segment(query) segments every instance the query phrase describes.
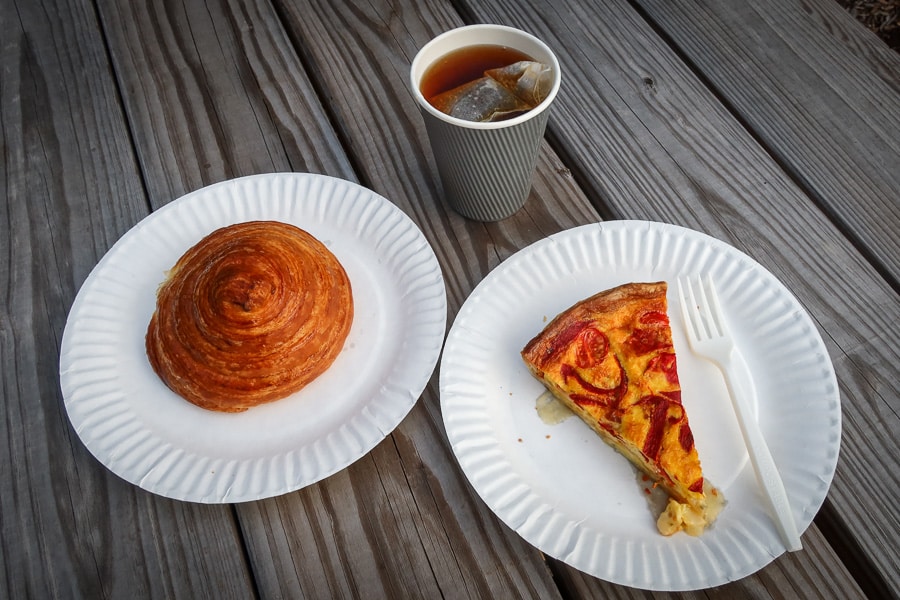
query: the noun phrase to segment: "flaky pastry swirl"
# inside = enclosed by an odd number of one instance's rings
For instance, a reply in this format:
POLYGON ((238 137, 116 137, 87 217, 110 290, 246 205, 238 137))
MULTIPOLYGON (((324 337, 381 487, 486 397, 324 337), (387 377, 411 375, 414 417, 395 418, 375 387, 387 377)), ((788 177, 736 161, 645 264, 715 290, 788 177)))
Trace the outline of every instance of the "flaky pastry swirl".
POLYGON ((281 399, 301 389, 329 367, 341 351, 353 320, 353 302, 350 282, 339 260, 316 238, 293 225, 271 221, 254 221, 223 227, 206 236, 179 259, 157 291, 157 304, 146 334, 146 352, 152 367, 168 387, 187 400, 205 409, 238 413, 256 405, 281 399))

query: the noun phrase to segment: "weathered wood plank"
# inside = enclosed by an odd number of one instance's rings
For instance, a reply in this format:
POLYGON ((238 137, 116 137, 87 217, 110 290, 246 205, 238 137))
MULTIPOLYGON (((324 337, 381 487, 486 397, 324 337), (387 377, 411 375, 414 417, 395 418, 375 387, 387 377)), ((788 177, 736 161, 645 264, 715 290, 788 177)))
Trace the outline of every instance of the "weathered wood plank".
POLYGON ((114 67, 118 75, 137 153, 152 206, 156 208, 188 192, 224 179, 266 172, 303 171, 352 178, 352 170, 326 114, 272 8, 265 2, 236 2, 136 3, 102 0, 98 3, 114 67))
POLYGON ((90 3, 63 0, 56 2, 5 2, 0 5, 3 74, 0 78, 0 126, 3 132, 0 201, 0 322, 0 427, 4 441, 0 455, 0 501, 2 596, 12 598, 209 597, 213 580, 234 598, 252 595, 252 585, 234 518, 229 507, 205 507, 171 501, 148 494, 114 476, 90 455, 68 423, 59 387, 59 348, 67 313, 76 292, 97 261, 119 236, 149 211, 99 26, 90 3))
MULTIPOLYGON (((419 3, 373 3, 348 9, 323 2, 280 5, 288 27, 324 97, 329 98, 334 122, 338 123, 362 181, 397 204, 416 220, 433 246, 447 278, 451 316, 486 272, 522 245, 577 222, 597 218, 556 158, 545 152, 528 207, 508 222, 486 226, 466 221, 443 206, 435 170, 421 119, 407 87, 409 63, 418 48, 434 35, 457 22, 453 13, 436 12, 419 3), (571 215, 553 213, 552 205, 559 200, 571 202, 571 215)), ((392 510, 380 512, 379 521, 386 534, 372 537, 367 510, 359 518, 360 506, 334 504, 343 513, 332 521, 347 524, 360 519, 358 543, 373 544, 386 535, 397 537, 392 552, 409 558, 432 573, 439 594, 455 597, 554 597, 558 592, 539 553, 498 521, 476 497, 461 474, 444 435, 436 391, 436 374, 421 401, 392 435, 363 460, 347 469, 352 488, 382 487, 392 510), (377 485, 365 481, 377 476, 377 485)), ((279 524, 261 522, 247 536, 251 554, 280 572, 298 571, 301 580, 338 580, 351 588, 389 597, 399 591, 416 594, 426 589, 420 575, 403 575, 382 567, 363 588, 353 576, 355 565, 346 559, 322 567, 285 554, 269 555, 253 535, 279 524)), ((299 527, 287 537, 311 545, 311 531, 299 527)), ((321 492, 310 488, 295 495, 302 501, 309 495, 321 492)), ((294 495, 278 499, 279 503, 297 503, 294 495)), ((374 546, 370 555, 377 557, 386 549, 374 546)), ((379 562, 393 564, 394 556, 384 556, 379 562)), ((365 561, 359 565, 370 572, 374 571, 365 561)), ((334 485, 331 479, 316 488, 334 485)))
MULTIPOLYGON (((372 127, 385 127, 369 124, 370 116, 354 114, 355 99, 349 97, 342 101, 341 96, 361 93, 359 87, 365 89, 364 95, 372 97, 374 92, 381 92, 377 114, 401 112, 401 116, 384 119, 388 124, 418 122, 414 104, 405 91, 406 68, 417 48, 435 34, 459 23, 455 21, 432 23, 421 4, 414 7, 394 4, 388 21, 385 12, 372 8, 363 15, 351 11, 343 12, 320 6, 286 6, 285 10, 291 29, 299 31, 295 38, 306 40, 315 49, 311 59, 313 72, 319 72, 326 83, 331 79, 329 72, 341 64, 339 57, 349 53, 348 65, 365 67, 376 76, 344 89, 338 83, 328 86, 338 111, 342 110, 340 121, 347 122, 350 139, 373 140, 375 151, 379 156, 423 156, 424 160, 430 160, 427 144, 422 142, 422 132, 418 131, 419 148, 410 149, 394 146, 392 137, 387 137, 388 145, 384 146, 380 135, 372 136, 368 133, 372 127), (386 26, 393 40, 398 40, 406 55, 404 60, 392 57, 390 51, 375 52, 374 48, 381 42, 377 31, 368 31, 363 21, 386 26), (425 33, 418 33, 414 27, 418 20, 423 20, 430 24, 425 33), (355 39, 361 39, 365 48, 357 49, 355 39), (414 44, 406 40, 407 32, 412 32, 414 44)), ((577 201, 560 200, 559 173, 566 173, 558 170, 557 174, 548 175, 553 184, 546 188, 536 188, 536 192, 551 194, 545 198, 533 197, 524 214, 516 215, 510 223, 489 226, 484 229, 505 228, 512 230, 515 220, 524 218, 543 202, 547 203, 546 214, 534 222, 549 218, 564 219, 559 225, 584 223, 594 216, 577 208, 574 215, 560 215, 560 207, 578 206, 577 201)), ((409 194, 403 181, 410 177, 420 177, 421 169, 392 172, 392 165, 379 164, 383 159, 361 159, 361 170, 366 170, 365 165, 372 164, 371 174, 367 171, 372 186, 380 190, 397 190, 383 193, 400 201, 409 194)), ((452 261, 454 274, 465 268, 457 257, 468 252, 466 244, 479 243, 478 237, 461 244, 461 251, 447 244, 446 236, 430 220, 421 223, 443 261, 452 261)), ((458 307, 457 297, 464 297, 493 264, 488 253, 488 260, 479 259, 471 281, 463 281, 458 289, 451 284, 451 313, 458 307)), ((830 554, 829 568, 833 569, 838 588, 849 591, 850 595, 859 593, 834 556, 830 554)), ((793 568, 799 571, 813 572, 819 568, 808 556, 793 568)), ((594 581, 596 594, 607 594, 617 587, 594 581)), ((423 404, 439 419, 430 396, 426 393, 423 404)), ((537 232, 540 238, 554 231, 555 227, 544 227, 537 232)), ((469 230, 477 235, 482 227, 468 223, 469 230)), ((827 555, 830 551, 827 545, 819 541, 819 549, 827 555)), ((519 237, 518 247, 514 243, 512 251, 531 240, 519 237)), ((423 211, 422 218, 428 219, 433 210, 423 211)), ((402 425, 394 437, 407 431, 402 425)), ((475 257, 479 257, 483 251, 477 247, 475 257)), ((434 170, 429 168, 430 177, 434 182, 434 170)), ((389 33, 383 32, 379 36, 386 39, 389 33)), ((511 253, 505 250, 501 258, 511 253)))
MULTIPOLYGON (((900 386, 900 348, 892 332, 900 317, 900 304, 892 287, 817 206, 792 180, 665 43, 645 28, 644 19, 625 2, 612 2, 590 10, 576 2, 500 2, 472 3, 473 19, 507 23, 538 32, 559 51, 568 82, 559 96, 556 117, 550 124, 553 139, 566 149, 567 163, 593 197, 615 216, 672 222, 705 231, 738 247, 761 262, 795 293, 821 330, 840 379, 844 419, 842 455, 828 501, 842 521, 837 525, 860 544, 893 590, 900 590, 896 565, 900 562, 895 499, 900 491, 900 447, 900 401, 895 392, 900 386)), ((810 565, 803 555, 782 559, 795 562, 799 578, 810 565)))
MULTIPOLYGON (((494 235, 478 227, 480 251, 473 262, 482 267, 473 273, 453 264, 469 265, 469 257, 459 255, 445 231, 456 227, 456 238, 471 237, 462 219, 439 209, 434 185, 414 164, 428 165, 420 145, 422 138, 399 134, 392 127, 415 127, 411 118, 395 122, 361 111, 362 98, 352 96, 338 113, 336 96, 361 93, 361 85, 325 90, 332 106, 321 107, 299 57, 290 51, 280 25, 266 3, 190 3, 174 8, 102 2, 100 11, 109 36, 112 57, 126 93, 124 99, 152 201, 157 206, 184 191, 216 179, 285 167, 320 172, 355 179, 338 141, 341 136, 356 150, 352 161, 365 164, 362 180, 392 182, 379 190, 423 222, 433 221, 430 235, 444 240, 441 260, 446 272, 467 274, 463 287, 469 291, 488 268, 519 245, 503 238, 517 235, 500 227, 494 235), (304 97, 288 110, 278 108, 281 97, 304 97), (293 153, 278 149, 286 138, 297 147, 293 153), (408 190, 396 199, 401 185, 408 190)), ((439 419, 418 407, 401 427, 418 440, 411 445, 396 433, 360 462, 316 486, 283 497, 236 507, 262 595, 321 594, 323 589, 352 595, 393 597, 430 594, 555 596, 557 589, 538 552, 496 522, 467 488, 440 433, 439 419), (422 425, 405 425, 417 416, 422 425)), ((381 44, 360 45, 349 30, 337 29, 332 32, 361 57, 337 54, 323 76, 330 86, 355 63, 407 56, 381 44)), ((386 80, 405 90, 399 70, 386 80)), ((369 36, 384 33, 368 25, 357 32, 369 36)), ((313 23, 303 35, 320 36, 313 23)), ((323 67, 312 61, 313 72, 323 67)), ((459 303, 465 291, 454 295, 459 303)))
POLYGON ((849 237, 860 245, 863 255, 869 257, 896 289, 900 289, 900 175, 900 54, 892 51, 832 0, 760 0, 756 2, 709 2, 702 0, 680 3, 638 0, 644 11, 677 47, 802 188, 834 218, 849 237))
MULTIPOLYGON (((807 207, 805 196, 783 183, 779 169, 742 172, 743 181, 732 189, 709 174, 726 130, 747 134, 724 118, 713 100, 715 143, 692 162, 679 133, 654 121, 671 110, 646 110, 627 69, 600 88, 613 100, 607 121, 590 122, 581 134, 555 116, 553 140, 562 140, 566 166, 545 146, 529 205, 512 219, 492 226, 471 223, 444 209, 424 132, 406 85, 406 69, 416 49, 434 34, 461 22, 448 4, 429 10, 416 3, 333 8, 326 4, 280 6, 290 37, 266 1, 138 5, 98 2, 135 145, 132 153, 104 60, 93 33, 59 53, 79 57, 78 65, 50 68, 56 37, 78 32, 94 13, 45 8, 45 14, 61 16, 49 26, 23 8, 3 12, 4 65, 23 65, 17 76, 2 78, 4 143, 22 138, 22 155, 11 152, 2 167, 9 191, 0 221, 9 223, 9 272, 0 271, 9 290, 10 322, 0 321, 0 361, 18 373, 3 389, 31 389, 12 407, 4 400, 3 427, 10 432, 9 472, 22 488, 32 484, 17 465, 48 465, 33 478, 48 492, 29 496, 26 489, 3 498, 4 570, 23 568, 27 575, 6 579, 12 592, 43 594, 203 596, 206 589, 252 595, 233 523, 222 515, 228 509, 171 502, 144 493, 111 476, 90 458, 67 426, 52 373, 65 314, 52 312, 50 298, 67 305, 82 279, 107 247, 144 213, 147 195, 154 207, 207 183, 249 173, 293 169, 357 178, 393 200, 422 225, 447 275, 452 317, 471 289, 493 266, 519 248, 554 231, 598 218, 566 169, 572 166, 606 214, 666 217, 669 194, 686 189, 690 199, 722 202, 693 211, 674 210, 675 220, 717 231, 759 234, 761 228, 741 225, 742 216, 757 214, 741 203, 770 175, 777 190, 807 207), (602 132, 614 135, 608 158, 617 175, 609 179, 586 159, 602 132), (37 27, 46 52, 35 59, 23 38, 5 35, 21 20, 37 27), (22 558, 6 542, 11 520, 22 535, 41 532, 22 558), (65 91, 78 95, 68 112, 84 116, 75 120, 47 99, 65 91), (32 436, 67 440, 61 462, 58 442, 34 446, 32 436), (19 107, 19 90, 34 84, 28 107, 19 107), (36 416, 23 399, 38 398, 46 408, 36 416), (64 530, 75 529, 78 546, 65 546, 64 530), (48 221, 47 231, 30 233, 27 225, 48 221), (378 98, 376 110, 362 110, 364 98, 378 98), (37 566, 50 561, 56 574, 49 578, 37 566), (24 513, 16 505, 29 502, 42 508, 24 513), (54 117, 50 124, 37 117, 45 107, 54 117), (7 122, 29 123, 19 135, 7 122), (635 188, 646 198, 629 205, 635 188), (7 51, 27 58, 7 62, 7 51), (59 471, 69 487, 59 492, 59 471), (141 190, 136 161, 148 192, 141 190), (102 75, 90 77, 95 62, 102 75)), ((558 592, 539 554, 495 519, 468 487, 445 443, 434 378, 421 401, 393 435, 348 470, 302 492, 236 507, 259 591, 265 596, 346 595, 395 597, 409 595, 554 597, 558 592)), ((722 589, 728 593, 777 595, 787 581, 831 582, 826 589, 848 598, 858 593, 815 530, 810 531, 802 557, 782 558, 760 575, 722 589)), ((844 386, 850 395, 896 375, 885 361, 844 386)), ((649 596, 588 578, 578 588, 586 595, 649 596)), ((840 332, 831 312, 817 309, 847 289, 844 283, 811 302, 832 337, 840 332)), ((750 240, 745 246, 777 258, 789 243, 775 235, 773 245, 750 240)), ((891 436, 891 422, 877 413, 870 428, 891 436)), ((836 234, 833 252, 847 266, 847 244, 836 234)), ((878 412, 891 388, 876 389, 870 400, 878 412)), ((872 464, 860 445, 853 445, 863 469, 872 464)), ((840 305, 863 305, 883 288, 840 305)), ((839 335, 829 348, 857 350, 839 335)), ((806 269, 786 269, 786 277, 802 281, 806 269)), ((560 566, 561 579, 579 580, 579 574, 560 566)), ((873 350, 864 345, 858 360, 870 360, 873 350)), ((874 276, 861 260, 863 283, 874 276)), ((763 226, 762 238, 773 239, 772 226, 763 226)), ((580 114, 563 105, 562 118, 580 114)), ((819 219, 805 215, 803 223, 817 225, 819 219)), ((850 359, 844 373, 859 370, 850 359)), ((804 247, 800 258, 816 257, 804 247)))

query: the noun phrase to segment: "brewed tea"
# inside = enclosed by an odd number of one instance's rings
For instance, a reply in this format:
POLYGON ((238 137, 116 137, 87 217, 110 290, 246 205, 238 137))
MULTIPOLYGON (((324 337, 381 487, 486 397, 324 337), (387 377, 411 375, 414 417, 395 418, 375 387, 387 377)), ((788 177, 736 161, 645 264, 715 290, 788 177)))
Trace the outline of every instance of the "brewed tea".
POLYGON ((420 90, 428 103, 438 110, 452 117, 475 122, 494 122, 514 118, 538 106, 549 93, 553 84, 553 71, 549 66, 533 60, 522 52, 505 46, 489 45, 476 45, 459 49, 444 56, 426 70, 420 84, 420 90))
POLYGON ((515 49, 498 45, 472 45, 451 52, 439 59, 425 71, 420 83, 420 89, 425 99, 431 103, 435 96, 482 77, 486 71, 507 66, 520 61, 531 61, 535 59, 515 49))

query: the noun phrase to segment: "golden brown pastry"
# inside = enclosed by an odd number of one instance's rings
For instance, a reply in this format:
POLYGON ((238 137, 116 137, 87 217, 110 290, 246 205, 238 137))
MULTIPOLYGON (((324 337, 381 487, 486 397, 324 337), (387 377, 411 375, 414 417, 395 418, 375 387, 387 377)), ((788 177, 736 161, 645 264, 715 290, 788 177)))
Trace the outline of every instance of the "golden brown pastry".
POLYGON ((696 536, 714 520, 722 502, 719 492, 705 483, 687 414, 681 401, 681 390, 667 311, 666 282, 627 284, 601 292, 574 305, 553 319, 522 351, 524 361, 535 377, 608 443, 649 475, 668 492, 672 500, 658 523, 660 531, 669 535, 682 528, 696 536))
POLYGON ((236 224, 216 230, 187 251, 172 268, 158 290, 156 308, 146 334, 146 351, 153 369, 172 390, 194 404, 210 410, 236 412, 285 397, 305 386, 329 367, 342 349, 353 319, 353 300, 349 279, 336 257, 316 238, 293 225, 271 221, 256 221, 236 224))

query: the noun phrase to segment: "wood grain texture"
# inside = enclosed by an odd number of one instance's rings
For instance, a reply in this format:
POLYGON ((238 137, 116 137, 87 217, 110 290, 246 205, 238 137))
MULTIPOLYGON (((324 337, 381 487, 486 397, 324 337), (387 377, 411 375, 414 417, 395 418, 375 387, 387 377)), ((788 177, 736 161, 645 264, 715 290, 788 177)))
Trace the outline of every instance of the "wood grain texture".
MULTIPOLYGON (((887 225, 842 216, 829 203, 843 183, 833 177, 815 189, 802 176, 829 167, 828 155, 794 156, 810 139, 805 115, 788 113, 787 134, 729 113, 746 100, 706 89, 705 78, 728 81, 729 57, 714 58, 749 36, 771 38, 805 67, 799 82, 785 81, 787 67, 761 82, 793 109, 825 80, 834 92, 810 105, 832 119, 839 99, 852 104, 851 90, 825 70, 846 68, 843 58, 817 56, 791 42, 786 33, 810 19, 818 25, 804 39, 839 38, 869 69, 858 76, 896 95, 894 63, 848 23, 814 3, 787 3, 785 24, 744 11, 750 31, 724 9, 699 4, 700 24, 672 22, 674 29, 711 26, 712 47, 699 46, 689 66, 647 23, 651 10, 675 10, 647 0, 639 12, 623 0, 582 8, 574 0, 332 3, 326 0, 196 0, 135 3, 125 0, 21 2, 0 3, 0 123, 3 133, 0 214, 0 366, 3 370, 0 428, 5 434, 0 474, 8 489, 0 496, 0 597, 265 597, 640 598, 663 596, 605 583, 545 557, 497 519, 471 488, 457 465, 443 429, 435 374, 414 409, 394 432, 358 462, 318 484, 276 498, 232 506, 204 506, 156 497, 118 479, 90 456, 65 418, 57 371, 60 339, 75 292, 105 251, 150 210, 204 185, 232 177, 271 171, 310 171, 358 181, 389 198, 417 222, 433 246, 446 278, 450 320, 483 276, 515 251, 556 231, 605 218, 642 218, 674 222, 707 231, 749 252, 794 290, 819 325, 838 370, 844 404, 844 446, 821 530, 814 526, 804 535, 805 552, 780 558, 757 574, 735 583, 676 597, 862 597, 836 552, 852 549, 879 584, 864 591, 897 595, 898 533, 898 346, 892 335, 900 308, 888 279, 897 254, 896 239, 879 254, 887 225), (431 37, 464 21, 495 21, 532 29, 559 51, 565 73, 528 202, 514 217, 492 225, 468 221, 445 207, 427 138, 406 80, 413 55, 431 37)), ((895 213, 882 203, 884 177, 851 199, 861 211, 873 210, 889 225, 895 213)), ((878 139, 878 124, 850 108, 863 140, 889 150, 897 139, 878 139)), ((745 69, 762 69, 764 55, 748 53, 745 69)), ((841 155, 838 168, 858 165, 841 155)))
MULTIPOLYGON (((474 260, 459 255, 458 244, 444 233, 454 227, 456 237, 471 238, 466 221, 441 209, 433 181, 420 174, 429 171, 430 152, 405 144, 425 137, 417 116, 399 118, 390 105, 383 116, 360 110, 368 96, 377 97, 379 78, 360 74, 354 85, 347 85, 347 75, 361 65, 389 71, 383 79, 409 99, 404 80, 412 44, 404 52, 372 41, 367 48, 356 40, 384 34, 364 19, 356 34, 347 29, 327 27, 338 40, 321 40, 323 27, 303 11, 304 30, 293 30, 293 39, 301 49, 299 56, 287 51, 269 60, 270 53, 258 52, 255 64, 233 67, 218 57, 222 54, 241 56, 230 45, 288 47, 284 32, 266 3, 210 3, 205 10, 193 10, 194 5, 133 7, 123 2, 101 4, 101 13, 111 41, 111 52, 124 89, 135 90, 123 98, 154 203, 161 204, 189 187, 207 183, 206 162, 215 166, 213 179, 270 169, 265 160, 278 167, 286 158, 272 141, 270 129, 283 136, 302 125, 303 136, 291 134, 297 148, 291 167, 355 179, 337 139, 357 150, 351 161, 365 166, 360 176, 423 223, 432 240, 442 239, 440 256, 445 272, 465 274, 454 297, 457 305, 491 266, 520 246, 517 227, 477 228, 478 247, 472 249, 474 260), (248 124, 250 114, 260 122, 286 86, 310 100, 294 107, 284 126, 248 124), (324 63, 301 51, 311 45, 344 50, 321 57, 324 63), (279 85, 260 86, 260 76, 247 77, 248 68, 279 85), (305 64, 319 79, 312 84, 304 73, 305 64), (406 62, 402 68, 384 62, 399 57, 406 62), (328 107, 314 101, 317 93, 330 100, 328 107), (240 104, 235 111, 222 108, 231 101, 240 104), (190 149, 211 160, 185 155, 190 149), (266 148, 261 163, 256 149, 266 148), (238 90, 223 98, 221 90, 238 90)), ((236 507, 258 585, 264 595, 322 594, 324 589, 353 596, 400 597, 440 591, 445 594, 552 597, 558 592, 538 552, 497 522, 465 485, 433 414, 423 427, 413 427, 414 443, 398 444, 398 433, 342 475, 273 501, 236 507)), ((554 167, 546 167, 542 181, 558 176, 574 196, 575 185, 554 167)), ((542 224, 529 234, 535 240, 554 226, 542 224)), ((395 102, 398 93, 392 90, 386 101, 395 102)), ((582 211, 590 212, 590 205, 581 198, 582 211)))
POLYGON ((785 169, 813 199, 823 207, 874 262, 896 290, 900 290, 900 162, 900 56, 863 28, 836 2, 829 0, 760 0, 753 2, 705 2, 671 3, 652 0, 638 0, 657 28, 663 31, 785 169))
POLYGON ((765 266, 796 294, 822 332, 841 384, 843 419, 842 452, 829 498, 841 520, 837 525, 860 544, 889 588, 898 592, 898 524, 895 498, 900 494, 900 447, 900 401, 895 392, 900 386, 900 353, 892 333, 900 317, 900 303, 893 288, 766 152, 677 56, 657 35, 646 29, 643 18, 622 1, 588 10, 575 1, 552 4, 511 2, 473 3, 471 10, 476 20, 502 22, 539 32, 558 51, 569 80, 558 97, 557 116, 550 133, 566 150, 566 160, 581 183, 616 216, 672 222, 705 231, 742 249, 765 266))
MULTIPOLYGON (((424 127, 407 85, 409 64, 418 47, 444 28, 457 24, 417 3, 376 3, 348 8, 321 2, 281 5, 286 24, 323 96, 331 99, 330 112, 354 158, 361 181, 388 198, 415 219, 434 248, 446 276, 451 319, 467 295, 490 269, 523 245, 574 223, 548 209, 549 188, 557 199, 568 199, 581 221, 597 218, 557 159, 544 153, 527 208, 508 222, 486 225, 470 222, 447 210, 443 203, 424 127)), ((377 597, 417 596, 432 589, 418 575, 385 568, 382 563, 399 567, 404 562, 433 574, 433 592, 452 597, 554 597, 558 592, 539 553, 500 523, 475 495, 460 472, 444 435, 438 404, 435 375, 421 402, 391 435, 365 459, 349 467, 349 486, 374 490, 365 496, 367 504, 390 506, 369 517, 371 507, 351 505, 342 516, 331 520, 354 528, 345 534, 369 549, 376 566, 346 560, 321 564, 297 561, 296 555, 267 555, 254 541, 258 532, 247 534, 251 553, 282 571, 300 570, 303 580, 341 581, 357 594, 362 590, 377 597), (353 576, 358 564, 375 577, 363 586, 353 576), (390 548, 380 547, 384 539, 394 540, 390 548)), ((312 530, 297 528, 289 537, 310 546, 312 530)), ((296 495, 302 499, 318 491, 310 488, 296 495)), ((293 495, 278 501, 296 503, 293 495)), ((362 497, 357 491, 344 497, 362 497)))
POLYGON ((113 475, 90 455, 68 423, 59 387, 58 352, 68 310, 77 290, 100 257, 120 235, 147 213, 147 203, 94 10, 82 2, 46 2, 4 2, 0 7, 3 71, 0 86, 3 150, 0 172, 4 183, 0 198, 0 341, 0 427, 4 441, 0 455, 0 509, 2 596, 12 598, 209 597, 210 581, 217 581, 236 598, 253 592, 235 521, 229 507, 205 507, 175 502, 147 494, 113 475))
POLYGON ((161 2, 137 3, 101 0, 98 4, 120 86, 151 203, 156 208, 188 192, 225 179, 266 172, 297 171, 328 174, 353 180, 352 171, 326 113, 269 3, 228 1, 171 3, 161 2))
MULTIPOLYGON (((368 88, 364 95, 368 97, 374 92, 380 92, 385 95, 376 97, 385 98, 378 106, 379 115, 386 111, 386 103, 400 102, 398 110, 404 111, 403 116, 388 120, 388 122, 405 122, 404 118, 417 124, 416 113, 409 114, 410 109, 415 110, 411 97, 404 100, 404 93, 406 73, 403 64, 395 66, 385 66, 391 61, 389 51, 376 52, 369 48, 355 49, 353 39, 362 39, 368 44, 374 44, 377 37, 376 33, 360 32, 360 22, 367 22, 375 21, 393 32, 397 27, 390 24, 401 20, 408 31, 415 33, 413 26, 416 18, 424 19, 424 9, 419 6, 417 10, 410 7, 394 4, 392 8, 392 21, 379 21, 370 14, 366 14, 368 21, 352 15, 352 11, 337 11, 318 6, 286 6, 284 10, 288 16, 288 23, 292 30, 296 29, 303 33, 295 35, 297 39, 309 39, 318 36, 335 36, 324 40, 311 39, 309 43, 318 53, 329 51, 327 55, 320 58, 315 54, 310 61, 313 65, 328 65, 328 67, 312 67, 313 72, 322 71, 324 80, 328 81, 327 70, 340 63, 336 56, 350 52, 353 57, 347 64, 363 71, 378 74, 371 81, 367 80, 361 84, 368 88), (398 71, 400 80, 393 90, 385 85, 398 71), (399 95, 399 101, 393 97, 399 95)), ((436 231, 433 235, 431 223, 427 222, 422 225, 440 256, 443 265, 448 260, 452 261, 453 268, 447 270, 451 275, 458 274, 465 265, 456 257, 461 253, 466 254, 474 243, 475 255, 465 257, 468 263, 479 268, 472 278, 477 282, 494 264, 491 257, 497 250, 486 253, 479 249, 480 229, 511 228, 509 222, 496 226, 474 226, 470 223, 464 223, 474 235, 479 235, 467 241, 457 233, 459 242, 448 247, 447 232, 436 231)), ((393 191, 398 185, 403 185, 404 180, 410 176, 409 172, 399 171, 395 173, 390 172, 391 165, 379 164, 379 157, 390 156, 403 156, 411 153, 407 148, 390 146, 379 148, 381 136, 372 136, 370 141, 377 145, 374 151, 378 156, 361 161, 362 165, 373 163, 373 172, 379 176, 370 180, 373 187, 397 201, 402 207, 403 189, 393 191), (381 173, 388 168, 387 178, 381 173)), ((366 121, 366 115, 358 116, 348 109, 346 114, 342 114, 338 121, 347 123, 348 137, 365 139, 369 137, 366 133, 371 126, 366 121), (353 134, 351 124, 355 121, 360 134, 353 134)), ((551 207, 568 206, 578 207, 577 203, 559 202, 560 190, 558 184, 549 186, 545 191, 551 195, 546 198, 548 218, 567 218, 551 207)), ((458 307, 456 299, 461 292, 463 299, 470 290, 468 282, 460 282, 462 289, 455 289, 452 282, 448 282, 451 288, 449 292, 451 297, 451 313, 458 307)), ((838 567, 834 573, 834 579, 849 590, 855 590, 855 587, 845 572, 838 567)), ((616 587, 600 582, 594 582, 599 590, 597 594, 601 595, 616 587)), ((432 26, 413 47, 418 47, 436 33, 432 26)), ((419 156, 419 151, 425 160, 431 159, 426 145, 421 149, 413 149, 413 156, 419 156)), ((569 221, 572 225, 586 222, 580 209, 575 209, 576 214, 574 220, 569 221)), ((555 182, 563 173, 568 178, 568 169, 556 169, 556 174, 547 174, 555 182)), ((356 91, 346 92, 336 85, 332 96, 338 97, 342 94, 356 94, 356 91)), ((554 227, 541 226, 538 231, 541 236, 554 232, 554 227)), ((809 561, 794 567, 800 571, 814 568, 809 561)), ((432 411, 433 401, 426 392, 423 402, 432 411)), ((352 108, 355 103, 354 98, 349 98, 343 103, 352 108)), ((536 210, 533 203, 529 203, 525 212, 530 213, 536 210)), ((450 27, 459 23, 448 23, 441 28, 437 28, 437 32, 450 27)), ((821 541, 821 552, 828 553, 829 548, 821 541)), ((434 214, 433 210, 422 211, 424 218, 434 214)), ((415 51, 407 53, 406 62, 411 61, 415 51)), ((546 217, 535 218, 535 223, 543 223, 546 217)), ((629 138, 629 133, 627 129, 622 135, 624 140, 629 138)), ((512 220, 523 219, 526 215, 518 214, 512 220)), ((406 430, 402 425, 394 437, 406 430)), ((520 241, 518 247, 528 242, 527 238, 520 241)), ((832 554, 830 566, 837 563, 832 554)), ((547 171, 540 171, 536 181, 541 181, 541 173, 547 171)), ((508 256, 510 252, 504 251, 501 258, 508 256)), ((435 410, 434 419, 439 420, 439 415, 435 410)), ((588 149, 594 147, 598 144, 587 144, 588 149)), ((348 86, 350 90, 356 90, 358 86, 348 86)), ((517 249, 514 242, 510 250, 517 249)), ((537 186, 535 191, 544 191, 537 186)), ((597 133, 591 130, 587 135, 597 133)), ((456 220, 452 214, 448 218, 456 220)), ((561 570, 565 571, 566 567, 560 566, 561 570)), ((398 34, 394 33, 392 37, 397 38, 398 34)), ((537 198, 539 206, 542 200, 537 198)), ((422 139, 421 132, 417 135, 422 139)), ((412 210, 417 210, 414 204, 412 210)), ((793 564, 801 562, 795 560, 793 564)), ((584 126, 583 120, 580 125, 584 126)))
POLYGON ((558 592, 541 557, 515 534, 497 524, 492 515, 473 510, 471 497, 459 475, 448 482, 446 451, 435 451, 404 435, 404 430, 426 426, 437 436, 420 402, 399 428, 369 454, 335 476, 293 494, 240 507, 242 523, 263 596, 392 598, 407 597, 447 597, 470 598, 501 597, 558 598, 558 592), (438 457, 421 454, 424 449, 438 457))

